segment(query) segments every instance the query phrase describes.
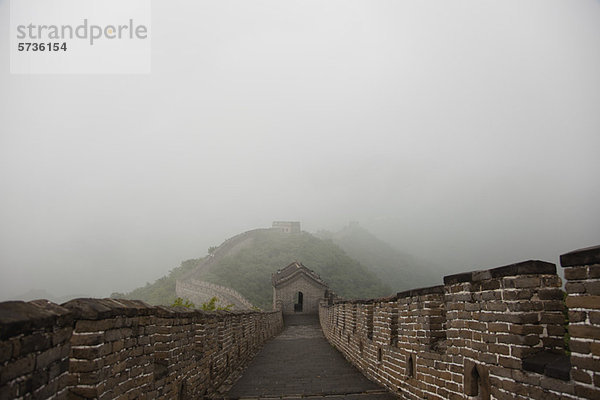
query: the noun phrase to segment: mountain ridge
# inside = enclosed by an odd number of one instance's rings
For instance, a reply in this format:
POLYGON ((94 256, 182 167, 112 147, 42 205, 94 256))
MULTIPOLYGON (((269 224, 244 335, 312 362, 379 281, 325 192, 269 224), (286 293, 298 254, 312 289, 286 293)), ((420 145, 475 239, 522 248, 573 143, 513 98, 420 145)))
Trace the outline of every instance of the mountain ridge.
POLYGON ((316 233, 319 238, 331 240, 340 247, 350 256, 374 272, 383 281, 390 285, 395 291, 399 291, 438 284, 443 277, 443 272, 434 266, 427 264, 413 256, 400 250, 379 238, 357 223, 351 223, 335 233, 323 230, 316 233))
POLYGON ((235 254, 224 254, 220 260, 212 263, 208 268, 199 269, 192 274, 197 279, 203 280, 232 288, 238 291, 256 305, 262 308, 270 308, 272 299, 271 274, 295 261, 301 262, 307 267, 319 274, 332 290, 345 297, 376 297, 390 294, 393 290, 386 285, 371 271, 346 254, 341 248, 330 241, 321 239, 307 232, 295 233, 283 233, 276 230, 267 229, 246 232, 244 240, 235 240, 232 247, 238 249, 235 254))
POLYGON ((308 232, 286 233, 267 228, 254 229, 232 236, 216 247, 211 247, 207 256, 182 262, 181 266, 172 270, 154 283, 127 293, 113 293, 113 297, 136 298, 155 304, 171 304, 175 298, 176 281, 183 282, 191 280, 204 281, 231 288, 239 292, 255 305, 270 310, 272 298, 271 274, 296 260, 318 273, 334 292, 346 298, 368 298, 386 296, 402 290, 436 283, 440 279, 419 272, 420 265, 413 256, 401 252, 376 237, 365 229, 353 224, 337 232, 320 231, 314 235, 308 232))

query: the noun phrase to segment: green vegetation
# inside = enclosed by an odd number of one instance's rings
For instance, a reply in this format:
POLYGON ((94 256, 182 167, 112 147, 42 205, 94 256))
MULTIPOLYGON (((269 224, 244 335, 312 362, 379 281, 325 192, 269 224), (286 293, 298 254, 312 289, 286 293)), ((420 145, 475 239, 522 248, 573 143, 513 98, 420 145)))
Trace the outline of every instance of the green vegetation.
POLYGON ((329 240, 322 240, 305 232, 298 234, 289 234, 268 230, 262 230, 253 232, 251 244, 232 255, 226 255, 199 276, 201 279, 232 288, 238 291, 256 306, 266 309, 272 308, 272 297, 271 274, 294 261, 299 261, 320 275, 323 280, 329 284, 330 288, 340 296, 354 298, 378 297, 391 294, 391 289, 380 281, 375 275, 349 256, 339 247, 329 240))
POLYGON ((177 297, 171 306, 176 307, 182 307, 191 308, 195 308, 195 304, 187 299, 184 299, 180 297, 177 297))
POLYGON ((153 305, 172 305, 176 300, 175 287, 177 279, 186 273, 195 269, 203 259, 193 259, 182 262, 181 266, 171 270, 168 275, 158 279, 152 284, 148 283, 143 287, 138 288, 126 294, 116 292, 111 294, 111 298, 120 298, 141 300, 153 305))
POLYGON ((224 310, 229 311, 233 306, 233 304, 230 304, 224 307, 215 305, 217 304, 218 298, 216 297, 212 297, 209 302, 201 304, 201 308, 202 310, 207 311, 224 310))
MULTIPOLYGON (((235 246, 236 251, 216 252, 213 246, 208 251, 213 254, 210 265, 197 269, 206 259, 194 259, 183 262, 181 266, 170 271, 169 275, 126 294, 114 292, 111 297, 143 300, 151 304, 173 305, 176 301, 175 282, 186 273, 198 269, 194 274, 195 279, 204 280, 235 289, 256 306, 266 309, 272 309, 272 297, 271 274, 297 260, 318 273, 335 293, 345 298, 365 298, 387 296, 397 291, 396 282, 386 274, 383 279, 363 265, 372 266, 374 264, 361 264, 350 256, 331 239, 320 239, 308 233, 288 234, 265 229, 253 231, 235 246), (390 282, 395 286, 388 286, 390 282)), ((369 245, 362 246, 358 243, 354 245, 361 249, 354 257, 366 254, 362 259, 370 263, 380 249, 369 251, 369 245)), ((407 287, 415 287, 415 282, 409 282, 407 287)), ((202 308, 212 306, 208 301, 202 308)))
MULTIPOLYGON (((206 302, 201 305, 200 309, 206 311, 224 310, 229 311, 233 306, 233 304, 230 304, 224 307, 220 306, 217 306, 218 298, 216 297, 212 297, 209 302, 206 302)), ((187 299, 182 298, 178 296, 171 305, 173 307, 178 307, 195 308, 195 304, 187 299)))

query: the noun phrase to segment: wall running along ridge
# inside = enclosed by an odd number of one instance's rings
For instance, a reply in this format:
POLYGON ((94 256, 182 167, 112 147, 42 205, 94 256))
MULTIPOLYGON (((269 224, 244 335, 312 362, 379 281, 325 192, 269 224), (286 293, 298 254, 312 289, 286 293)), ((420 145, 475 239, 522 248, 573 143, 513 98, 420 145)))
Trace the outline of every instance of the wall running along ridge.
POLYGON ((444 277, 444 285, 402 292, 390 298, 355 301, 346 301, 331 298, 320 306, 320 322, 326 338, 370 379, 383 385, 404 399, 600 399, 600 246, 576 251, 561 256, 561 263, 565 270, 567 298, 565 303, 555 265, 540 261, 529 261, 503 267, 448 276, 444 277), (570 355, 564 351, 566 327, 570 335, 570 355))
POLYGON ((193 399, 216 396, 219 388, 244 367, 266 340, 278 334, 284 328, 281 312, 206 312, 178 307, 150 306, 140 301, 117 299, 76 299, 59 306, 45 300, 29 302, 13 301, 0 303, 0 399, 115 399, 193 399))
POLYGON ((234 310, 246 310, 253 309, 253 305, 236 290, 226 287, 207 282, 194 279, 189 279, 186 281, 176 281, 176 296, 188 299, 196 305, 200 306, 204 303, 210 302, 213 297, 217 297, 219 306, 225 307, 232 304, 234 310))

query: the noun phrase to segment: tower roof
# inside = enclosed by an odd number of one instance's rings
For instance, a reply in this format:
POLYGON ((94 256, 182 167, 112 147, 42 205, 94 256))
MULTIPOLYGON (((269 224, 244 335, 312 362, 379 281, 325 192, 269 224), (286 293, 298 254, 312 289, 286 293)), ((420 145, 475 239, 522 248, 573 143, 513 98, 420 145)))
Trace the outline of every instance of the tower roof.
POLYGON ((272 275, 272 282, 273 286, 277 287, 286 282, 290 281, 300 274, 305 275, 316 283, 327 288, 327 284, 321 279, 319 275, 305 266, 301 263, 295 261, 282 269, 279 270, 272 275))

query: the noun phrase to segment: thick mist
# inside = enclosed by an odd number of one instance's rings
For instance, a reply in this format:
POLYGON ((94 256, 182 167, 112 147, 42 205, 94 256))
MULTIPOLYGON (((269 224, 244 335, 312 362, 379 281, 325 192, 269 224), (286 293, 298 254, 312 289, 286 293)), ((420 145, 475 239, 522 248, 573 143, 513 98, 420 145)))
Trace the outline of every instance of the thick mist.
MULTIPOLYGON (((339 229, 352 219, 401 250, 452 271, 492 267, 532 258, 556 262, 560 253, 600 243, 600 1, 446 1, 314 0, 152 1, 152 73, 147 75, 10 75, 8 29, 0 29, 0 301, 35 288, 59 295, 107 296, 113 291, 128 291, 160 277, 184 260, 205 255, 207 248, 245 230, 269 226, 273 220, 300 220, 304 230, 339 229)), ((0 0, 0 27, 8 26, 9 1, 0 0)))

